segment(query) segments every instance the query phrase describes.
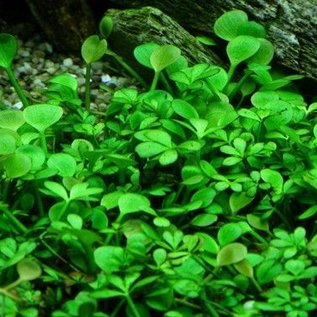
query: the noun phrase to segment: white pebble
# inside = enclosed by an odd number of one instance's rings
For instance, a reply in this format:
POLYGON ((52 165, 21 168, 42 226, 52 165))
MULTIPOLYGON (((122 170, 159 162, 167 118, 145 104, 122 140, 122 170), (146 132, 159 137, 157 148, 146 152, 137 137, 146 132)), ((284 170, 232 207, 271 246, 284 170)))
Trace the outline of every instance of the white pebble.
POLYGON ((71 58, 67 58, 63 60, 63 64, 64 66, 69 67, 73 65, 73 62, 71 58))

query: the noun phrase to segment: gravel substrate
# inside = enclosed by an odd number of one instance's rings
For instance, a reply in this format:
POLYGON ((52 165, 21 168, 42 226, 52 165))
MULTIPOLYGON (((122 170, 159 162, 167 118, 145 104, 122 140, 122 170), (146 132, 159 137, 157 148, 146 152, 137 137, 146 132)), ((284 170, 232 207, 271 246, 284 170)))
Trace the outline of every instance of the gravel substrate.
MULTIPOLYGON (((17 55, 13 63, 13 68, 19 82, 22 87, 32 98, 31 103, 45 102, 42 92, 46 89, 49 79, 56 75, 63 73, 67 73, 71 74, 77 79, 79 86, 79 94, 82 96, 84 92, 85 72, 84 62, 81 58, 73 56, 67 56, 54 51, 53 46, 44 41, 40 35, 35 35, 33 38, 23 42, 19 39, 19 47, 17 55)), ((130 86, 134 83, 126 77, 110 76, 111 71, 108 63, 101 62, 97 62, 92 65, 92 88, 91 92, 92 108, 103 109, 108 105, 110 94, 98 88, 102 83, 113 89, 117 89, 123 87, 130 86)), ((0 105, 10 108, 15 107, 20 108, 21 104, 4 71, 0 69, 0 105)))

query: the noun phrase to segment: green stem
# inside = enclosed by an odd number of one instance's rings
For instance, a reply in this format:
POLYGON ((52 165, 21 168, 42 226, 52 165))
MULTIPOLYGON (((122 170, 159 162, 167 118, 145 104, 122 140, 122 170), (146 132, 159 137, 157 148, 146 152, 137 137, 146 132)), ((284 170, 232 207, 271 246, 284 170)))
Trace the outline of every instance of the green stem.
POLYGON ((30 106, 29 105, 29 103, 20 85, 16 79, 14 73, 10 67, 9 68, 5 68, 5 72, 6 71, 10 81, 11 81, 12 85, 13 86, 21 101, 24 107, 30 106))
POLYGON ((125 302, 125 299, 123 299, 119 302, 118 306, 117 304, 116 306, 110 316, 110 317, 114 317, 117 316, 117 315, 119 312, 121 308, 125 302))
POLYGON ((39 215, 41 218, 45 216, 44 207, 42 199, 42 195, 41 197, 38 186, 38 182, 36 181, 34 181, 33 186, 38 208, 38 211, 39 215))
POLYGON ((226 89, 231 82, 232 79, 236 68, 237 66, 237 65, 232 64, 229 69, 228 74, 228 80, 226 85, 224 89, 226 89))
POLYGON ((230 100, 232 100, 240 89, 241 87, 247 79, 248 79, 252 72, 250 71, 248 71, 240 80, 235 87, 230 93, 228 97, 229 97, 230 100))
POLYGON ((46 132, 42 131, 38 134, 40 134, 40 138, 41 146, 46 155, 47 155, 48 151, 47 149, 47 145, 45 133, 46 132))
POLYGON ((19 278, 18 279, 8 285, 2 288, 7 291, 8 291, 13 288, 14 288, 20 284, 23 280, 19 278))
POLYGON ((112 51, 108 49, 107 54, 113 57, 122 67, 136 79, 146 88, 148 87, 148 85, 144 79, 129 65, 125 62, 123 58, 112 51))
POLYGON ((156 86, 157 86, 160 75, 160 72, 155 72, 155 74, 153 78, 152 85, 151 83, 150 91, 154 90, 155 88, 156 90, 156 86))
POLYGON ((256 232, 254 231, 250 231, 249 234, 251 235, 266 246, 270 245, 269 244, 263 237, 256 232))
POLYGON ((20 300, 19 299, 19 297, 15 295, 12 294, 6 290, 2 288, 0 288, 0 294, 4 295, 13 299, 16 301, 20 300))
POLYGON ((135 317, 141 317, 132 299, 128 293, 126 296, 126 299, 130 308, 131 308, 132 312, 135 317))
POLYGON ((261 287, 255 279, 256 278, 251 278, 252 281, 257 290, 261 293, 262 292, 262 288, 261 287))
POLYGON ((86 66, 85 83, 85 107, 88 112, 90 111, 91 93, 91 87, 90 83, 91 75, 91 63, 88 63, 86 66))
POLYGON ((160 78, 166 90, 167 91, 171 94, 173 95, 174 93, 172 88, 168 81, 168 80, 164 73, 162 72, 160 76, 160 78))
POLYGON ((5 206, 0 203, 0 212, 1 210, 4 214, 15 227, 17 229, 22 233, 24 233, 24 234, 28 232, 28 230, 9 210, 5 206))

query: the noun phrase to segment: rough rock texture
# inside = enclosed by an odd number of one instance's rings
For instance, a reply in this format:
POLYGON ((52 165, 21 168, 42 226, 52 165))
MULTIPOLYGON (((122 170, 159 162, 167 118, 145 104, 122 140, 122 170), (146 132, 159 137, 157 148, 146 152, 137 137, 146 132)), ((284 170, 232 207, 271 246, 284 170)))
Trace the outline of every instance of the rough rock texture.
POLYGON ((268 37, 273 43, 276 50, 276 55, 277 59, 280 64, 302 73, 309 77, 317 79, 317 0, 224 0, 215 0, 211 1, 199 0, 194 1, 189 0, 109 0, 115 5, 120 5, 126 7, 139 7, 149 5, 160 9, 178 22, 186 29, 196 33, 212 33, 211 27, 216 19, 224 12, 233 9, 240 9, 246 11, 251 19, 261 23, 266 27, 268 33, 268 37))
POLYGON ((26 0, 33 14, 46 34, 50 42, 55 45, 57 49, 65 51, 74 52, 79 51, 82 43, 86 37, 96 32, 96 29, 94 19, 90 8, 85 0, 26 0))
POLYGON ((161 44, 171 44, 175 45, 181 49, 183 55, 187 57, 190 63, 201 63, 208 62, 221 63, 220 59, 210 50, 199 44, 195 38, 175 21, 158 9, 151 7, 144 7, 140 9, 120 10, 112 9, 108 10, 106 14, 112 18, 114 23, 114 29, 109 40, 110 47, 128 60, 133 56, 133 49, 138 45, 147 42, 155 42, 161 44))

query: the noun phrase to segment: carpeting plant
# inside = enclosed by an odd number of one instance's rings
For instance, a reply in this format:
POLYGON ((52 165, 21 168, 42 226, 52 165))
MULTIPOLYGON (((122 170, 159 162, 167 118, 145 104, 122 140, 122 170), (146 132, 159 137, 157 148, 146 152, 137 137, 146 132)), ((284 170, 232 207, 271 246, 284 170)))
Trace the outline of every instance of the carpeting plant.
MULTIPOLYGON (((108 48, 105 41, 94 35, 84 42, 82 52, 87 67, 86 93, 83 99, 78 93, 78 82, 69 74, 60 74, 50 79, 43 100, 19 110, 7 109, 0 111, 0 295, 2 316, 105 317, 125 316, 132 317, 162 316, 167 317, 274 316, 301 317, 310 316, 317 312, 317 228, 315 223, 317 182, 316 103, 307 105, 293 81, 302 77, 297 75, 285 76, 269 66, 274 52, 272 44, 266 39, 264 27, 250 20, 244 12, 235 10, 223 14, 214 25, 215 34, 227 42, 228 70, 213 64, 190 65, 176 46, 145 43, 135 48, 134 55, 138 62, 153 71, 153 79, 148 88, 125 88, 116 90, 109 105, 103 114, 90 108, 90 64, 102 58, 108 48)), ((100 27, 102 35, 107 38, 111 31, 111 22, 105 17, 100 27)), ((8 51, 4 43, 0 52, 8 51)))

